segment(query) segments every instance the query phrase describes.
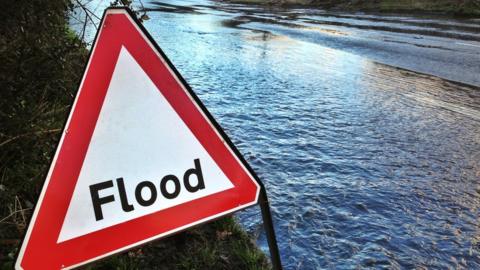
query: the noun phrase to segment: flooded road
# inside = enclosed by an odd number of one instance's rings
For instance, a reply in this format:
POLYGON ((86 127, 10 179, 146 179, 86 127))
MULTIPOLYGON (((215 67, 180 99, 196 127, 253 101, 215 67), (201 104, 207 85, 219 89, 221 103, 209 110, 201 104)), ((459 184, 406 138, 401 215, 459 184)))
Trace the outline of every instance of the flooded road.
MULTIPOLYGON (((393 16, 338 14, 307 10, 265 10, 255 7, 204 1, 176 1, 143 3, 151 11, 145 26, 229 135, 266 185, 270 197, 282 259, 286 269, 361 268, 415 269, 436 268, 480 269, 480 88, 452 82, 436 77, 393 67, 397 66, 469 84, 480 85, 480 21, 393 16)), ((238 213, 239 220, 256 239, 261 247, 268 252, 258 208, 252 208, 238 213)))
POLYGON ((224 5, 208 2, 202 5, 195 1, 190 2, 178 2, 174 4, 163 2, 152 2, 147 9, 156 11, 197 14, 214 14, 225 18, 222 22, 224 26, 263 32, 292 38, 344 51, 363 56, 378 62, 437 76, 451 80, 480 86, 480 19, 453 20, 449 18, 428 16, 419 17, 374 15, 370 14, 354 14, 336 13, 313 9, 266 9, 254 6, 234 5, 224 5))

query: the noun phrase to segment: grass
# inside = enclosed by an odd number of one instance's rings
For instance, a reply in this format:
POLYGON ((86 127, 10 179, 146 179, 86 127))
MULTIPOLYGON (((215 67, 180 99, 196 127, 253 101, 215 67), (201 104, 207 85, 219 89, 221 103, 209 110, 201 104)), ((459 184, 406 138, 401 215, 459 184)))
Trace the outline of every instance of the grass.
MULTIPOLYGON (((88 53, 82 41, 69 29, 66 11, 72 7, 70 0, 33 0, 27 1, 5 0, 0 13, 2 20, 0 27, 0 135, 0 269, 12 269, 15 261, 15 256, 43 184, 50 161, 60 137, 62 128, 74 98, 87 58, 88 53)), ((266 257, 255 245, 247 234, 240 228, 232 217, 226 217, 213 223, 207 224, 90 265, 86 269, 265 269, 269 268, 266 257)))
POLYGON ((340 8, 344 8, 358 10, 362 10, 386 12, 411 12, 436 13, 444 13, 453 15, 480 16, 480 1, 476 0, 465 0, 461 1, 455 0, 382 0, 378 1, 345 1, 337 6, 340 8))
POLYGON ((188 230, 177 235, 146 245, 142 247, 114 257, 84 268, 88 270, 95 269, 103 270, 112 269, 124 270, 129 269, 176 269, 180 270, 197 269, 228 269, 237 270, 271 269, 264 254, 257 249, 255 244, 232 217, 227 217, 208 224, 188 230))

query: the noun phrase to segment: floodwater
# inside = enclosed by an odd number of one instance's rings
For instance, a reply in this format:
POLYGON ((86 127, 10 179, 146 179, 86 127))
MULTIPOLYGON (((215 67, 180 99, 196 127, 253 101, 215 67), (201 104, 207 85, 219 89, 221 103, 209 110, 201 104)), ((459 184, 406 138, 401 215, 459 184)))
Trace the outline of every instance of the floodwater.
MULTIPOLYGON (((434 17, 385 16, 370 14, 344 14, 302 9, 279 10, 206 1, 144 2, 149 11, 145 26, 222 126, 266 185, 271 203, 282 260, 286 269, 361 268, 415 269, 436 268, 480 269, 480 87, 466 85, 480 85, 480 20, 458 20, 434 17), (441 78, 462 82, 456 83, 441 78)), ((258 207, 254 207, 236 214, 241 222, 264 250, 268 252, 258 207)))

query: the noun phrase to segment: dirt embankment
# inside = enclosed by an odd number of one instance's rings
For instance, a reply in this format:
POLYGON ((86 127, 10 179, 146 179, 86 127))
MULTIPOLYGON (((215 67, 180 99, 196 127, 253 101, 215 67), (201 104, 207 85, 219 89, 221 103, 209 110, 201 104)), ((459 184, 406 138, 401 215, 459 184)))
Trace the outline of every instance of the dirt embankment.
POLYGON ((306 6, 319 7, 327 9, 332 9, 358 11, 382 12, 395 13, 404 13, 408 12, 423 13, 439 13, 460 16, 469 16, 480 17, 480 0, 282 0, 278 1, 274 0, 226 0, 229 1, 239 3, 270 5, 293 6, 306 6))

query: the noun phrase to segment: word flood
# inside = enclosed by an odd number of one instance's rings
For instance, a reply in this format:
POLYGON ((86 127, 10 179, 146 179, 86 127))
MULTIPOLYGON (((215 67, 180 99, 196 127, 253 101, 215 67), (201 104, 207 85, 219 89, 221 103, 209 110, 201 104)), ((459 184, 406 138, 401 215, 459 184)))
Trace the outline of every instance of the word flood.
MULTIPOLYGON (((135 188, 135 201, 141 206, 148 207, 156 202, 159 192, 165 199, 173 199, 177 197, 181 190, 181 183, 178 177, 171 174, 163 177, 159 184, 159 191, 154 183, 149 181, 143 181, 137 184, 135 188), (167 190, 167 185, 170 181, 174 185, 174 189, 167 190), (149 196, 144 196, 141 192, 145 189, 149 190, 149 196)), ((103 191, 113 188, 114 186, 113 180, 109 180, 95 184, 89 186, 96 220, 102 220, 103 218, 102 205, 116 201, 116 197, 112 194, 103 196, 100 196, 100 191, 104 194, 109 192, 103 191)), ((194 168, 186 170, 183 176, 183 184, 186 190, 191 193, 194 193, 205 188, 203 175, 199 159, 194 159, 194 168), (191 179, 192 174, 196 176, 197 182, 192 184, 191 179)), ((122 209, 125 212, 129 212, 135 210, 134 205, 130 203, 125 187, 123 178, 116 178, 116 184, 122 209)))

